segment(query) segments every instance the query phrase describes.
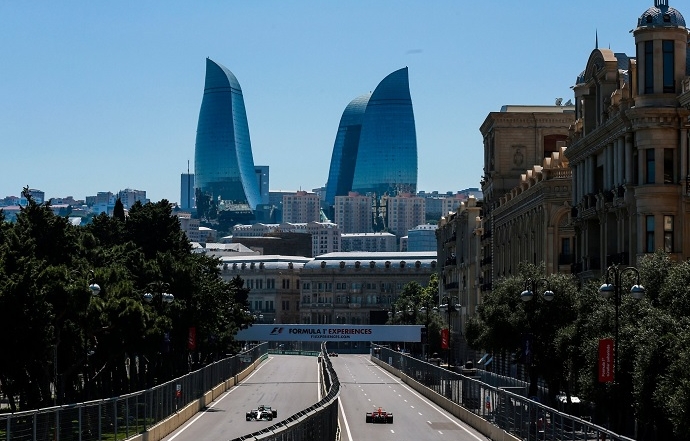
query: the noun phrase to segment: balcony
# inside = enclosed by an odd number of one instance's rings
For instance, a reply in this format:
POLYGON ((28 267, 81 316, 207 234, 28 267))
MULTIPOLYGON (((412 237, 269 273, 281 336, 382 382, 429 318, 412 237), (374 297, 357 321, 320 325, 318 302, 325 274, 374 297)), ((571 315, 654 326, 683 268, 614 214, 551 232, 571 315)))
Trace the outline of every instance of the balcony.
POLYGON ((444 289, 447 290, 457 290, 459 287, 459 283, 457 282, 452 282, 444 284, 444 289))
POLYGON ((571 265, 573 262, 574 257, 573 254, 569 253, 565 254, 563 253, 559 253, 558 261, 558 265, 571 265))

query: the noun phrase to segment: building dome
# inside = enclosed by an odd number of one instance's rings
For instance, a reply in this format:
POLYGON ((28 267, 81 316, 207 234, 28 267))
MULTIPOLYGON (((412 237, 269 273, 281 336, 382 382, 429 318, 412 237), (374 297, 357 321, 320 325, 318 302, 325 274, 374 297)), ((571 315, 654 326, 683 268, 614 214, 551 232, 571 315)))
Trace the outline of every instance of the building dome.
POLYGON ((655 5, 643 13, 638 20, 638 28, 671 27, 684 27, 686 26, 684 18, 680 12, 668 5, 668 0, 655 0, 655 5))

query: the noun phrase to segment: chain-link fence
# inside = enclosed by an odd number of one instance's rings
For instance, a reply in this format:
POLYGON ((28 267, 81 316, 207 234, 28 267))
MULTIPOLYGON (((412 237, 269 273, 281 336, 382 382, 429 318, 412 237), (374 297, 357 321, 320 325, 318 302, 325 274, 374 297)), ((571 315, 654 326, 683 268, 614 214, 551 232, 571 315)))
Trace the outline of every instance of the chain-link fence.
POLYGON ((336 441, 338 432, 338 398, 340 385, 331 361, 328 356, 325 343, 322 343, 319 358, 321 377, 321 391, 326 394, 318 403, 293 415, 286 419, 274 425, 257 432, 237 438, 231 441, 253 440, 270 441, 336 441))
POLYGON ((417 359, 384 347, 376 347, 373 357, 379 363, 390 365, 408 383, 424 386, 437 403, 449 410, 457 405, 479 418, 467 418, 476 424, 470 424, 481 432, 488 432, 489 425, 498 427, 522 440, 551 440, 632 441, 631 439, 614 433, 601 426, 594 424, 585 417, 572 416, 525 397, 527 390, 527 384, 513 379, 492 377, 493 386, 482 381, 481 371, 466 370, 466 374, 457 373, 440 366, 417 359), (482 420, 485 424, 477 423, 477 419, 482 420))
POLYGON ((0 415, 0 440, 24 441, 51 440, 59 441, 124 440, 145 431, 201 397, 216 386, 236 376, 268 352, 265 342, 239 354, 214 363, 178 378, 150 389, 114 398, 28 411, 0 415))

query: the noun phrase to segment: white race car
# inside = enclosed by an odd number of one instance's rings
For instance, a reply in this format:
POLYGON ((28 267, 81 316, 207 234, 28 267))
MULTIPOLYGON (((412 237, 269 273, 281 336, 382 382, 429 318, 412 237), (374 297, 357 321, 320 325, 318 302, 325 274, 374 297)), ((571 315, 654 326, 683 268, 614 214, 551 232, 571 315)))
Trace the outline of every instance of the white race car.
POLYGON ((252 421, 263 420, 270 421, 277 417, 277 410, 273 409, 270 406, 260 405, 256 408, 246 412, 246 421, 252 421))

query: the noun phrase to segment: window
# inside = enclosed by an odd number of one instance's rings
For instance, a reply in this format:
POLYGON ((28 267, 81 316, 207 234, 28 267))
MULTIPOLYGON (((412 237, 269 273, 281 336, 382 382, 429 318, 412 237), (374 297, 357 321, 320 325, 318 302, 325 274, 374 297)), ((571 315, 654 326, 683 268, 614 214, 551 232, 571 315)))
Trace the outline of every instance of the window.
POLYGON ((673 232, 674 228, 674 217, 670 215, 664 215, 664 248, 665 252, 670 253, 674 252, 673 242, 674 242, 673 232))
POLYGON ((289 300, 283 300, 282 303, 282 310, 285 311, 289 311, 290 307, 289 304, 289 300))
POLYGON ((646 232, 645 253, 654 253, 654 230, 655 224, 653 215, 647 215, 646 218, 646 232))
POLYGON ((674 149, 664 149, 664 184, 672 184, 674 181, 674 149))
POLYGON ((645 75, 644 94, 654 93, 654 68, 653 45, 653 41, 646 41, 644 45, 645 59, 645 75))
POLYGON ((652 147, 652 149, 645 149, 646 159, 646 167, 645 184, 651 184, 655 183, 655 151, 652 147))
POLYGON ((675 68, 674 55, 674 41, 670 40, 663 40, 662 44, 663 60, 663 93, 675 93, 675 81, 674 72, 675 68))

